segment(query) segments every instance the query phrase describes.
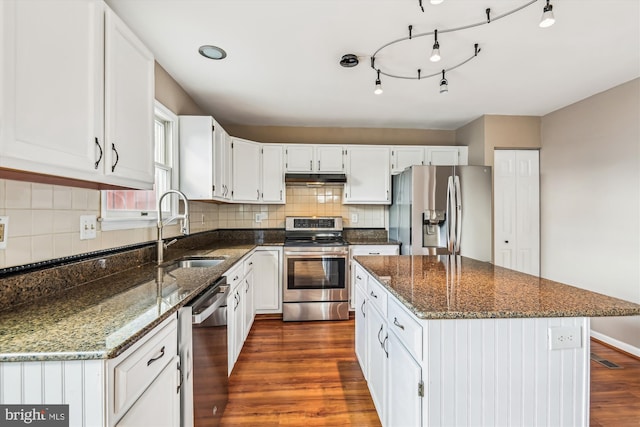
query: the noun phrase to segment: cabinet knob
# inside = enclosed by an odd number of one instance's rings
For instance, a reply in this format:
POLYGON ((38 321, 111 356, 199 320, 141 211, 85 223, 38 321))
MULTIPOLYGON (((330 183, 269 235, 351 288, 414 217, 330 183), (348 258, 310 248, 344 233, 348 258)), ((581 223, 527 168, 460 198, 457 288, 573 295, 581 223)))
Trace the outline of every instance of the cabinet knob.
POLYGON ((510 242, 507 240, 506 240, 503 242, 507 244, 510 242))

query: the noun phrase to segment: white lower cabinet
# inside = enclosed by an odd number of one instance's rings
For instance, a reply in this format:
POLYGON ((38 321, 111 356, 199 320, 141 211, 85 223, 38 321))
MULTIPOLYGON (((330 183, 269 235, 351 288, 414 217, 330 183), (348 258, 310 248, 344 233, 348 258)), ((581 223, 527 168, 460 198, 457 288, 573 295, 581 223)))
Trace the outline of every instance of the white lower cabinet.
MULTIPOLYGON (((353 256, 373 255, 371 256, 380 255, 399 255, 399 245, 388 245, 349 245, 349 265, 350 273, 349 280, 350 310, 354 310, 357 306, 355 303, 355 287, 358 280, 356 276, 356 269, 353 260, 353 256)), ((366 287, 362 290, 366 291, 366 287)))
POLYGON ((367 376, 367 314, 368 309, 366 295, 364 290, 358 286, 355 287, 355 302, 356 306, 355 315, 356 320, 355 335, 355 353, 366 380, 367 376))
POLYGON ((420 364, 414 359, 395 334, 391 332, 388 337, 388 377, 387 422, 389 426, 422 426, 422 401, 424 394, 424 384, 422 378, 422 369, 420 364))
POLYGON ((139 398, 122 418, 116 423, 116 427, 137 427, 141 426, 168 427, 175 427, 180 425, 179 384, 177 372, 179 372, 179 356, 176 355, 146 390, 144 394, 139 398))
POLYGON ((386 320, 380 312, 371 304, 368 311, 367 328, 367 355, 368 359, 367 376, 370 393, 382 425, 386 425, 387 375, 388 359, 387 346, 388 334, 386 320))
POLYGON ((254 307, 257 313, 263 314, 268 313, 282 313, 282 247, 258 247, 252 257, 256 274, 254 274, 254 307))

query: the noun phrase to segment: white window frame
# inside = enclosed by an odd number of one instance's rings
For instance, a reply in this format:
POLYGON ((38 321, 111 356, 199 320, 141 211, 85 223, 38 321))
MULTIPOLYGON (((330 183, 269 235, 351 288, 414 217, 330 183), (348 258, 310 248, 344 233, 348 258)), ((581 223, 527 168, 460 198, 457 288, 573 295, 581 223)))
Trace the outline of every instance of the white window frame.
MULTIPOLYGON (((140 211, 118 212, 106 210, 107 202, 106 198, 107 192, 101 190, 101 230, 106 231, 141 228, 149 228, 157 226, 157 211, 140 211)), ((170 123, 169 137, 171 145, 167 154, 171 157, 171 178, 170 189, 177 189, 179 182, 179 141, 178 116, 161 103, 156 100, 154 106, 154 117, 170 123)), ((176 197, 168 197, 164 200, 170 199, 171 212, 163 212, 163 218, 169 218, 177 214, 178 210, 178 202, 176 197)), ((154 177, 156 167, 162 168, 164 165, 155 163, 155 145, 154 148, 154 177)), ((175 220, 169 223, 175 223, 175 220)))

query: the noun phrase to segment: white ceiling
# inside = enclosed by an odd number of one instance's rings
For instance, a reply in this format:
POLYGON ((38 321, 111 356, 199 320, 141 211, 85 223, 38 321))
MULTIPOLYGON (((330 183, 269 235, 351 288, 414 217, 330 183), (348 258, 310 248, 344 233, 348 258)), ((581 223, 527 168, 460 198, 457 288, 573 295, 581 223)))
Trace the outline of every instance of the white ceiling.
POLYGON ((186 90, 201 107, 223 124, 292 126, 455 129, 484 114, 543 115, 607 89, 640 76, 640 0, 553 0, 556 25, 546 29, 538 28, 544 0, 491 24, 439 36, 443 60, 435 65, 428 60, 434 37, 415 38, 382 50, 376 57, 376 66, 385 71, 411 75, 436 73, 461 61, 473 54, 473 43, 479 43, 482 51, 475 59, 448 74, 449 94, 438 94, 439 76, 417 81, 381 77, 384 94, 373 95, 376 73, 370 66, 370 56, 385 43, 407 36, 410 23, 414 35, 478 22, 485 19, 485 8, 490 7, 494 17, 524 4, 527 0, 447 0, 436 6, 424 0, 424 14, 414 0, 106 0, 109 5, 135 30, 169 74, 186 90), (207 60, 197 53, 202 44, 220 45, 229 55, 222 61, 207 60), (361 63, 355 68, 342 68, 338 60, 348 52, 358 55, 361 63))

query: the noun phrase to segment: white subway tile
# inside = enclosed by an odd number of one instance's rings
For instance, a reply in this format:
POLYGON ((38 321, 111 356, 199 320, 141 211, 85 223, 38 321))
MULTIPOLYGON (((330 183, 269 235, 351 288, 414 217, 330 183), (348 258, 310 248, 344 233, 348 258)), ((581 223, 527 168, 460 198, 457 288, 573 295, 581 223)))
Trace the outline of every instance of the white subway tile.
POLYGON ((71 210, 54 210, 53 213, 53 233, 68 233, 76 231, 79 231, 79 215, 71 210))
POLYGON ((16 237, 26 237, 32 235, 32 219, 31 210, 25 209, 6 209, 5 212, 9 219, 9 238, 16 237))
POLYGON ((75 210, 86 211, 88 208, 87 202, 88 198, 88 190, 83 189, 79 188, 72 188, 72 209, 75 210))
POLYGON ((0 180, 0 209, 4 209, 6 205, 6 200, 5 202, 6 196, 6 187, 5 180, 1 179, 0 180))
POLYGON ((47 234, 45 235, 39 235, 31 237, 31 247, 32 261, 34 262, 48 260, 54 258, 53 243, 53 234, 47 234))
POLYGON ((33 183, 31 186, 31 209, 53 209, 53 186, 47 184, 33 183))
POLYGON ((67 257, 68 256, 73 255, 73 247, 72 243, 73 237, 73 233, 63 233, 59 234, 55 234, 53 237, 53 252, 55 258, 67 257))
POLYGON ((27 182, 8 180, 5 183, 5 207, 9 209, 27 209, 31 207, 31 184, 27 182))
POLYGON ((54 186, 53 191, 53 209, 72 209, 72 189, 69 187, 58 186, 54 186))
POLYGON ((27 264, 32 262, 31 249, 31 236, 11 238, 10 235, 7 243, 7 247, 5 250, 5 266, 17 266, 27 264))
POLYGON ((52 235, 54 230, 53 225, 53 210, 33 210, 31 215, 32 219, 32 234, 35 236, 52 235))

